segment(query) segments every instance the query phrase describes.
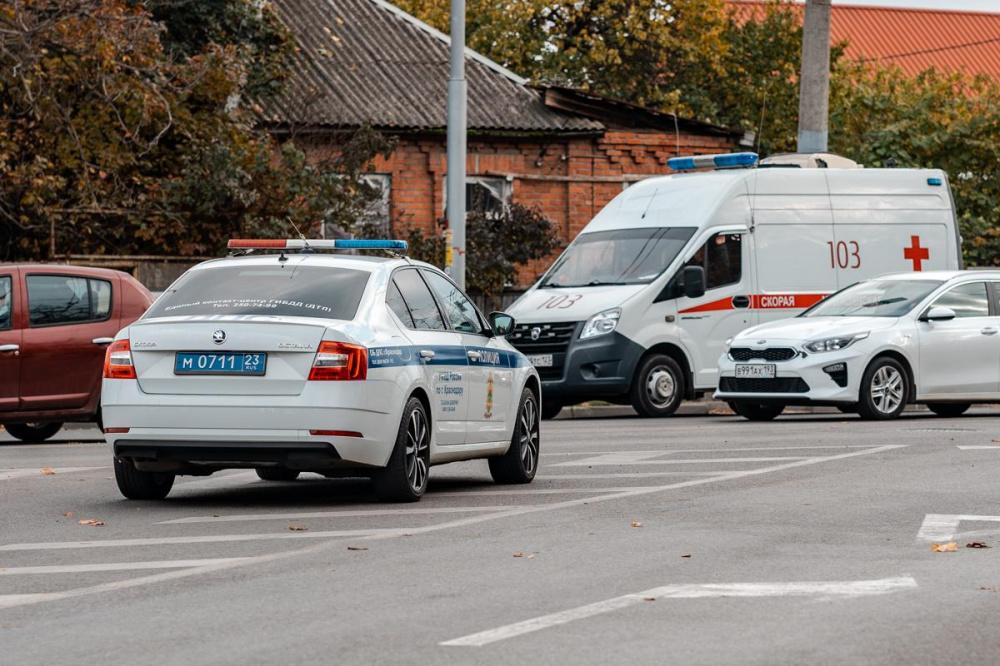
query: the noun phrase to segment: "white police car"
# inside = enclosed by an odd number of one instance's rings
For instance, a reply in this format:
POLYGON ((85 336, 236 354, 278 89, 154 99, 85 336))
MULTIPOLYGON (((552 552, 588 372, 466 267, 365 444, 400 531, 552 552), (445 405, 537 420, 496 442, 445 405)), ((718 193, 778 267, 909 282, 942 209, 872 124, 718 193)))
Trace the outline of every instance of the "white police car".
POLYGON ((138 321, 120 332, 107 353, 101 397, 106 440, 113 447, 116 478, 121 493, 132 499, 164 499, 177 475, 206 475, 225 468, 254 468, 262 479, 290 481, 306 470, 332 477, 370 475, 380 499, 415 502, 426 491, 430 465, 486 457, 494 480, 503 483, 531 482, 538 466, 540 383, 534 367, 503 338, 515 323, 509 315, 493 312, 487 321, 454 283, 434 266, 406 259, 313 253, 318 249, 406 249, 403 241, 352 241, 254 240, 229 242, 232 250, 279 249, 282 253, 233 257, 201 263, 181 276, 138 321))

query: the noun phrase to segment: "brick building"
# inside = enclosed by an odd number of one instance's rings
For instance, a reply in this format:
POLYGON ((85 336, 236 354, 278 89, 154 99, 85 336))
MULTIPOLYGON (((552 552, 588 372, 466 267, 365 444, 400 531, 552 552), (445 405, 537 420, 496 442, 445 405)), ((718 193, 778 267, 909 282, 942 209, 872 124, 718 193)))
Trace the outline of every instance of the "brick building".
MULTIPOLYGON (((430 231, 445 209, 447 79, 449 74, 448 37, 382 0, 276 0, 273 5, 298 42, 292 74, 282 93, 263 108, 262 120, 277 133, 293 132, 317 157, 332 149, 329 136, 367 124, 398 137, 398 148, 388 160, 379 159, 367 179, 381 188, 384 200, 370 214, 395 234, 411 224, 430 231)), ((674 155, 730 151, 738 147, 742 133, 569 89, 531 87, 526 80, 469 49, 466 56, 468 87, 468 125, 467 200, 488 207, 514 202, 537 207, 561 230, 565 240, 571 240, 595 213, 627 185, 650 175, 667 173, 666 160, 674 155)), ((527 267, 521 281, 530 282, 542 267, 527 267)))

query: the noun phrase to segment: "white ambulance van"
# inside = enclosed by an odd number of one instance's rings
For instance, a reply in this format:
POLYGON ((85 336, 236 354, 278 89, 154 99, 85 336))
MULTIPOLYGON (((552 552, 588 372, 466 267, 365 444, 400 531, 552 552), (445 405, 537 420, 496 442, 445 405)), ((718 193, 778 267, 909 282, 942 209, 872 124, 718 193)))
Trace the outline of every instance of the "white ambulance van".
POLYGON ((865 169, 837 155, 777 156, 760 162, 753 152, 669 160, 677 174, 646 179, 629 187, 609 203, 582 231, 542 278, 508 309, 518 324, 508 339, 534 363, 543 382, 543 414, 551 419, 563 406, 594 399, 632 405, 643 416, 672 415, 683 399, 697 397, 717 387, 717 363, 728 339, 747 327, 797 314, 832 293, 862 279, 890 272, 962 268, 956 217, 946 174, 938 169, 865 169))

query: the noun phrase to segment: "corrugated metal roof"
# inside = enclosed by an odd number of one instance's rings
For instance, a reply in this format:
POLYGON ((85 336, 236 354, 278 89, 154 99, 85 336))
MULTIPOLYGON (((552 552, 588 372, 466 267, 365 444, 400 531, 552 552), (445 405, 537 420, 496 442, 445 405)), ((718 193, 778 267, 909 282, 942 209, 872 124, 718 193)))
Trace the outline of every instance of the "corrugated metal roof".
MULTIPOLYGON (((931 68, 948 73, 956 72, 1000 78, 1000 13, 908 8, 898 8, 844 5, 833 5, 831 12, 831 43, 847 42, 846 56, 854 61, 876 62, 886 65, 897 65, 906 73, 914 75, 931 68)), ((763 3, 755 0, 728 0, 749 18, 763 11, 763 3)), ((804 6, 795 4, 792 10, 801 13, 804 6)))
MULTIPOLYGON (((280 94, 262 104, 261 121, 271 124, 329 128, 352 127, 367 124, 386 129, 407 130, 442 129, 446 127, 449 68, 449 44, 446 36, 382 0, 272 0, 280 20, 294 33, 298 47, 293 59, 290 77, 280 94)), ((591 119, 546 108, 538 91, 528 88, 526 81, 477 53, 466 50, 466 76, 468 83, 468 128, 474 130, 549 132, 602 132, 605 125, 591 119)))

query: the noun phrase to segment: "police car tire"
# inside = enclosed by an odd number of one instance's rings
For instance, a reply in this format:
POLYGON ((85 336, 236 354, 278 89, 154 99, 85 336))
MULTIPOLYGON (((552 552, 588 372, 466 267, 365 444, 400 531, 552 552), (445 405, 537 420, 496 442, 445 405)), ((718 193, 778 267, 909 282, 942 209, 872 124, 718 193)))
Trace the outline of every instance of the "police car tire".
POLYGON ((868 420, 888 420, 897 418, 904 410, 909 400, 909 387, 908 374, 903 366, 896 359, 886 356, 875 359, 868 367, 863 375, 860 388, 858 411, 862 418, 868 420), (897 372, 903 377, 902 390, 902 398, 896 408, 889 412, 884 412, 877 408, 871 396, 872 383, 879 370, 887 367, 897 372))
POLYGON ((563 408, 562 403, 554 400, 546 400, 548 399, 542 401, 541 416, 542 420, 550 420, 555 418, 560 413, 563 408))
POLYGON ((116 481, 121 494, 128 499, 137 500, 162 500, 169 494, 175 479, 175 475, 171 473, 159 472, 150 472, 138 470, 130 460, 114 459, 114 466, 116 481))
POLYGON ((686 392, 684 373, 679 364, 672 358, 663 354, 652 354, 641 363, 634 378, 630 396, 632 406, 641 417, 664 417, 672 415, 679 407, 686 392), (665 370, 670 373, 674 386, 673 398, 667 403, 661 406, 654 404, 648 394, 647 385, 650 379, 650 374, 660 369, 665 370))
POLYGON ((376 496, 382 501, 391 502, 414 502, 420 500, 428 485, 430 429, 430 424, 424 404, 417 397, 411 397, 404 408, 395 444, 386 467, 373 475, 372 480, 376 496), (427 431, 423 434, 426 439, 422 442, 426 447, 420 456, 425 463, 422 483, 416 488, 411 484, 407 467, 407 444, 411 422, 415 418, 422 422, 427 431))
POLYGON ((43 423, 39 424, 25 423, 8 423, 3 426, 11 436, 23 442, 41 442, 49 439, 59 432, 63 425, 62 423, 43 423))
POLYGON ((537 398, 531 389, 524 388, 515 418, 515 425, 510 445, 505 455, 489 458, 488 462, 491 475, 496 483, 505 484, 521 484, 530 483, 534 478, 538 468, 540 448, 540 430, 537 398), (526 435, 525 426, 529 429, 526 435))
POLYGON ((299 471, 289 469, 280 467, 264 467, 256 469, 256 474, 261 480, 268 481, 293 481, 297 479, 300 473, 299 471))
POLYGON ((729 402, 730 405, 734 412, 742 417, 752 421, 772 421, 784 411, 785 405, 779 404, 758 404, 742 402, 729 402))
POLYGON ((928 409, 936 415, 942 417, 957 417, 962 415, 971 407, 971 403, 927 403, 928 409))

